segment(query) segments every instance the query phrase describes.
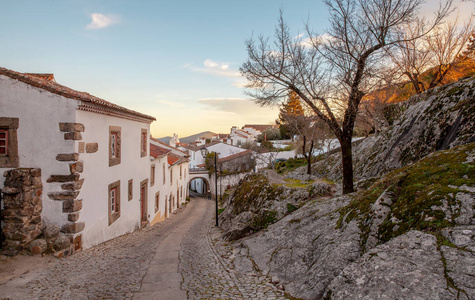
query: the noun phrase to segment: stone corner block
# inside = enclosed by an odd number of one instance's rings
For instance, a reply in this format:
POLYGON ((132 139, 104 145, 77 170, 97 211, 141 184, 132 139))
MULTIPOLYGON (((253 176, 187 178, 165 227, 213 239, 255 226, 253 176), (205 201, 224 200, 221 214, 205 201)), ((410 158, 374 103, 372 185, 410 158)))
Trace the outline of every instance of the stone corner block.
POLYGON ((85 128, 83 124, 79 123, 72 123, 66 122, 64 123, 59 123, 59 128, 61 132, 84 132, 85 128))
POLYGON ((64 139, 67 140, 82 140, 82 136, 80 132, 66 132, 64 135, 64 139))
POLYGON ((63 212, 68 213, 72 213, 80 211, 82 208, 82 200, 65 200, 63 203, 63 212))
POLYGON ((98 151, 98 143, 87 143, 86 146, 86 153, 94 153, 98 151))
POLYGON ((61 161, 77 161, 79 158, 79 153, 70 153, 66 154, 59 154, 56 156, 56 160, 61 161))
POLYGON ((49 198, 53 200, 73 200, 78 196, 79 192, 75 191, 63 191, 61 192, 54 192, 48 193, 49 198))
POLYGON ((70 223, 63 225, 61 231, 64 233, 78 233, 82 231, 85 227, 85 222, 73 222, 75 223, 70 223))

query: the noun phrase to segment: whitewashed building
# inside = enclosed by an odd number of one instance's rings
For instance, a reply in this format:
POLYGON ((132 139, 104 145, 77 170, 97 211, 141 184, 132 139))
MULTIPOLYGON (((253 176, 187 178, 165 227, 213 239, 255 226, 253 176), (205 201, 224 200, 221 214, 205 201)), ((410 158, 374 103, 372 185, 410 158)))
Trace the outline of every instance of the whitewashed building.
MULTIPOLYGON (((150 170, 149 146, 150 124, 155 118, 114 104, 86 93, 74 90, 56 83, 53 74, 27 74, 0 68, 0 146, 0 174, 7 170, 18 168, 41 168, 42 197, 42 210, 41 215, 43 224, 55 224, 74 241, 76 249, 89 247, 136 229, 147 223, 149 215, 145 209, 148 195, 150 170)), ((5 178, 1 176, 0 181, 0 189, 4 187, 5 178)))
POLYGON ((163 143, 151 137, 150 142, 150 157, 151 161, 150 172, 150 182, 151 202, 148 206, 150 217, 151 226, 152 225, 165 219, 178 208, 184 204, 189 194, 188 188, 189 172, 189 156, 187 153, 163 143))

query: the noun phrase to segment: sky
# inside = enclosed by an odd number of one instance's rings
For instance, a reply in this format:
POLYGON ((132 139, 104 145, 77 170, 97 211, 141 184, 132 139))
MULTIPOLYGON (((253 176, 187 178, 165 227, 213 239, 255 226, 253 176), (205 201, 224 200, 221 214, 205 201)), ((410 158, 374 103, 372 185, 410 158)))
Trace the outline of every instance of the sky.
POLYGON ((244 41, 254 35, 272 35, 281 7, 290 26, 302 29, 306 19, 312 20, 312 25, 325 29, 327 10, 319 0, 200 0, 162 1, 128 0, 95 1, 83 0, 0 0, 0 66, 20 72, 39 73, 54 73, 57 82, 76 90, 83 91, 125 107, 153 116, 158 120, 151 124, 151 132, 154 137, 171 136, 174 132, 183 137, 204 131, 228 134, 232 125, 241 127, 247 124, 271 124, 277 117, 278 109, 258 106, 243 93, 244 79, 240 76, 239 67, 247 57, 244 41))
MULTIPOLYGON (((239 73, 239 66, 248 58, 244 42, 252 36, 272 36, 280 9, 293 32, 297 35, 302 32, 307 21, 316 32, 324 32, 328 25, 328 14, 325 5, 318 0, 156 0, 0 0, 0 66, 20 72, 37 73, 53 73, 58 83, 80 91, 84 91, 119 105, 153 116, 158 120, 151 124, 151 132, 154 137, 170 136, 175 133, 182 137, 205 131, 228 134, 232 125, 241 127, 247 124, 272 124, 277 117, 278 108, 260 107, 243 93, 245 80, 239 73)), ((470 10, 470 3, 464 3, 470 10)))

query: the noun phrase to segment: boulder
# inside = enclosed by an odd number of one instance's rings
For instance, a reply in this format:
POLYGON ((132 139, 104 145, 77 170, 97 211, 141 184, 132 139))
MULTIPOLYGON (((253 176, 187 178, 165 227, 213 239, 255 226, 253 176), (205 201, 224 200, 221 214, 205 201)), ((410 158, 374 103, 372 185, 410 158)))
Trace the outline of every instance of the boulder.
POLYGON ((42 239, 37 239, 35 240, 34 240, 30 243, 28 248, 31 253, 34 254, 43 254, 47 249, 47 244, 46 240, 42 239))
POLYGON ((54 245, 54 249, 57 251, 69 248, 71 244, 70 239, 68 236, 64 235, 59 235, 57 239, 55 240, 54 245))

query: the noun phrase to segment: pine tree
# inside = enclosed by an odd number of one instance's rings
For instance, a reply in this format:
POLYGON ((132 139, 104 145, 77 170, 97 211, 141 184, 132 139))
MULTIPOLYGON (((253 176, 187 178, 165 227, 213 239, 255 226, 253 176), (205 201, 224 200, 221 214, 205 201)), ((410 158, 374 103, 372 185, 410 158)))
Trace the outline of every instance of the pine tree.
POLYGON ((280 110, 279 114, 279 118, 277 122, 279 125, 284 124, 286 123, 286 119, 290 116, 297 116, 304 115, 304 111, 300 101, 300 97, 293 91, 289 92, 289 97, 286 103, 284 103, 280 110))

